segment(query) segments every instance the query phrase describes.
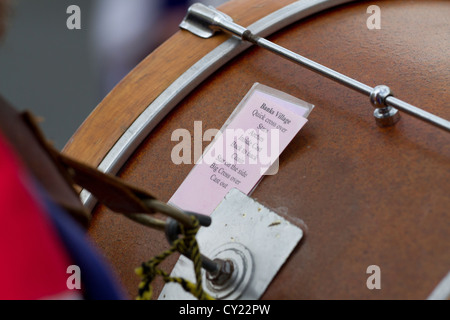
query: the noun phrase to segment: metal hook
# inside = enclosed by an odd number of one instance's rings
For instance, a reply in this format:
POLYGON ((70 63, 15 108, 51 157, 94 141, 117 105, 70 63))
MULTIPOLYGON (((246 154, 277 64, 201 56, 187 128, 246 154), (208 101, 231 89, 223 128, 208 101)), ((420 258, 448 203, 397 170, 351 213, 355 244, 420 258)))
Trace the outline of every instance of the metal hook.
MULTIPOLYGON (((165 221, 153 218, 146 214, 131 214, 125 215, 130 219, 140 224, 160 231, 164 231, 167 239, 170 244, 177 240, 181 232, 181 228, 180 224, 188 228, 193 226, 192 223, 191 216, 195 216, 198 220, 201 226, 207 227, 211 225, 212 219, 208 216, 203 215, 191 212, 186 212, 155 199, 144 199, 143 201, 151 210, 165 214, 170 217, 165 221)), ((205 256, 201 255, 202 266, 209 274, 223 276, 223 272, 228 269, 220 267, 225 263, 224 261, 212 260, 205 256)))
MULTIPOLYGON (((165 231, 166 237, 170 244, 173 244, 174 241, 178 239, 180 232, 181 234, 181 229, 179 223, 173 219, 169 218, 167 221, 165 231)), ((202 267, 209 273, 215 274, 222 270, 221 265, 221 261, 214 261, 205 256, 201 254, 202 267)), ((195 216, 199 221, 201 226, 210 226, 212 221, 210 217, 190 212, 186 212, 186 216, 195 216)))

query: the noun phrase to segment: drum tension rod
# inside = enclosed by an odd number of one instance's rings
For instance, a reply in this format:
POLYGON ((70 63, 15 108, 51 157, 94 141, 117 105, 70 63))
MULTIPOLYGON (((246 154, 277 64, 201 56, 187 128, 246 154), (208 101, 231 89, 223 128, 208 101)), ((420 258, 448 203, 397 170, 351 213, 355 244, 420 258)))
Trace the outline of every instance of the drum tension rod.
POLYGON ((212 7, 209 7, 199 3, 195 3, 190 7, 186 16, 180 25, 180 27, 202 38, 210 38, 218 31, 222 31, 237 36, 242 40, 246 41, 268 50, 278 55, 341 84, 347 87, 370 97, 371 104, 376 108, 374 114, 378 126, 383 127, 391 126, 398 122, 400 118, 398 110, 402 111, 447 131, 450 131, 450 121, 444 119, 407 103, 394 97, 389 87, 383 85, 373 88, 358 81, 308 59, 287 49, 254 34, 249 30, 233 22, 232 18, 212 7))

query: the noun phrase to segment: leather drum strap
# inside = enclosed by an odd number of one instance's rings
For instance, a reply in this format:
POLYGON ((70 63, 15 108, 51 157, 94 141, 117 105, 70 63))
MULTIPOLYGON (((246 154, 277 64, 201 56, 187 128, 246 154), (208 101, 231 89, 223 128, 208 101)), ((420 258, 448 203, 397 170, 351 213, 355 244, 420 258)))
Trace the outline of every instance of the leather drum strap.
POLYGON ((89 191, 103 204, 115 212, 126 214, 143 213, 156 213, 143 200, 155 199, 151 194, 132 186, 113 176, 108 175, 68 157, 62 154, 49 144, 40 130, 34 117, 28 112, 19 113, 0 97, 0 129, 31 174, 36 178, 49 194, 53 201, 65 209, 79 222, 85 227, 89 226, 91 216, 80 201, 76 186, 83 187, 89 191))

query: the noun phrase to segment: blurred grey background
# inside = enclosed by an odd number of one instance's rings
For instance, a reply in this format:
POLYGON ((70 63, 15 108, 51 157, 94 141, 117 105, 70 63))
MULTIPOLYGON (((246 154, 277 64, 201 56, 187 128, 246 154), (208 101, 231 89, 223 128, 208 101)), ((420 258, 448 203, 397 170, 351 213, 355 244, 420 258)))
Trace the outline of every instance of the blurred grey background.
POLYGON ((36 115, 45 119, 41 126, 48 139, 61 149, 83 121, 90 113, 100 100, 98 81, 94 72, 88 42, 89 19, 83 15, 89 12, 93 1, 87 0, 14 0, 12 4, 12 11, 5 38, 0 41, 0 94, 4 97, 18 110, 30 110, 36 115), (69 30, 65 24, 69 16, 66 12, 67 7, 72 4, 79 5, 82 11, 82 30, 69 30))
MULTIPOLYGON (((69 139, 111 88, 118 80, 114 78, 106 88, 101 78, 107 72, 99 64, 115 53, 129 53, 122 50, 116 40, 120 35, 116 32, 124 30, 120 25, 132 28, 137 19, 131 18, 132 14, 140 13, 138 9, 131 10, 132 5, 146 2, 154 7, 156 0, 12 0, 12 9, 6 35, 0 42, 0 94, 4 97, 18 110, 29 110, 43 119, 41 126, 46 136, 58 149, 62 149, 69 139), (66 23, 71 15, 66 12, 69 5, 78 5, 81 10, 81 30, 68 30, 66 23), (110 39, 102 48, 93 48, 93 39, 105 40, 105 29, 110 39), (110 10, 113 4, 118 5, 115 13, 110 10), (94 25, 103 20, 103 26, 94 25), (114 30, 107 29, 112 26, 118 28, 114 30), (106 21, 109 15, 112 21, 106 21), (99 13, 104 16, 98 19, 99 13)), ((216 6, 227 0, 201 0, 204 2, 216 6)), ((170 35, 158 30, 158 38, 162 41, 170 35)), ((175 24, 175 32, 182 17, 171 17, 175 24)), ((119 62, 111 58, 109 65, 118 67, 119 62)), ((172 3, 184 2, 181 0, 161 0, 172 3)), ((135 31, 135 43, 142 42, 135 31)), ((126 48, 133 48, 133 44, 128 43, 126 48)), ((152 45, 148 45, 147 50, 153 50, 152 45)), ((142 59, 148 52, 137 58, 142 59)), ((122 37, 128 37, 125 32, 122 37)))

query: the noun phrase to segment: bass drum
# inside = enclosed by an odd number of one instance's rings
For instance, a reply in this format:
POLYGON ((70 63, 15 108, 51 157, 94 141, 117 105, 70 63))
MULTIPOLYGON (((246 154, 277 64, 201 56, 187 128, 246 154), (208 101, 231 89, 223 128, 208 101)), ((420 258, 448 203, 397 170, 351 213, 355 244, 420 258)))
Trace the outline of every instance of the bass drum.
MULTIPOLYGON (((109 173, 116 174, 126 181, 147 190, 163 201, 168 201, 195 165, 175 165, 171 159, 172 149, 180 142, 171 140, 172 133, 180 128, 189 130, 194 138, 194 122, 201 121, 203 130, 221 127, 256 81, 316 105, 308 123, 281 156, 279 173, 264 178, 251 196, 275 212, 301 223, 305 236, 263 295, 262 299, 427 299, 450 270, 450 133, 403 113, 400 121, 394 127, 380 128, 375 123, 369 98, 259 48, 251 47, 223 33, 206 40, 180 30, 134 69, 99 105, 74 135, 65 148, 64 153, 109 173), (370 290, 368 284, 376 274, 382 287, 370 290)), ((219 8, 238 23, 295 52, 373 87, 383 84, 389 86, 398 98, 446 119, 450 119, 449 96, 450 45, 449 32, 450 3, 446 1, 406 1, 232 0, 219 8), (370 5, 377 5, 380 10, 380 29, 372 28, 377 11, 371 11, 370 5)), ((93 208, 89 234, 111 263, 131 298, 136 298, 139 280, 133 269, 168 248, 164 234, 141 226, 93 202, 89 195, 82 193, 82 200, 93 208)), ((174 256, 163 266, 170 269, 177 260, 174 256)), ((157 281, 154 286, 156 294, 162 289, 163 281, 157 281)))

